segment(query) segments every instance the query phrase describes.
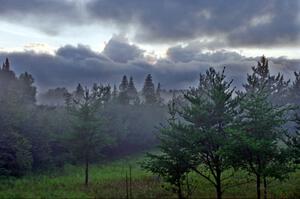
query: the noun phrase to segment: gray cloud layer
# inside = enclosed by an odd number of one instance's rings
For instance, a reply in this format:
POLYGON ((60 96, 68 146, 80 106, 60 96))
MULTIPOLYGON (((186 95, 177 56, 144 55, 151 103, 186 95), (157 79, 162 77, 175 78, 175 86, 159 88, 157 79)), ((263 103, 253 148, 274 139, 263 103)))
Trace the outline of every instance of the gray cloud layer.
MULTIPOLYGON (((0 53, 0 59, 4 60, 5 57, 9 57, 12 62, 13 69, 18 73, 26 71, 32 73, 36 80, 37 85, 42 89, 51 87, 64 86, 74 88, 76 84, 80 82, 87 85, 97 82, 115 84, 119 84, 121 78, 124 74, 134 77, 135 81, 140 87, 143 82, 145 77, 148 73, 152 73, 156 83, 160 82, 164 88, 184 88, 197 84, 199 73, 212 66, 220 69, 226 65, 228 78, 235 80, 235 85, 240 86, 246 79, 246 73, 251 72, 251 66, 254 66, 259 58, 248 58, 234 52, 224 51, 218 51, 211 53, 205 53, 195 46, 191 45, 185 47, 177 46, 169 48, 167 57, 163 59, 159 59, 156 63, 150 64, 142 54, 143 50, 138 47, 116 37, 113 37, 107 44, 102 53, 94 52, 87 46, 82 45, 74 46, 67 45, 58 49, 54 55, 35 53, 31 51, 24 52, 0 53)), ((293 71, 299 70, 300 66, 300 60, 292 60, 283 57, 279 58, 271 58, 270 65, 272 73, 282 72, 287 77, 292 77, 293 71)))
POLYGON ((261 46, 265 47, 274 46, 296 46, 300 44, 299 38, 300 28, 300 19, 299 12, 300 0, 227 0, 217 0, 213 1, 209 0, 189 0, 187 1, 179 0, 100 0, 80 1, 52 0, 35 0, 17 1, 0 0, 0 16, 2 20, 12 21, 16 23, 22 22, 28 25, 37 27, 51 34, 56 34, 67 25, 95 24, 105 22, 113 23, 117 25, 121 28, 135 28, 135 39, 144 42, 162 42, 183 41, 205 37, 210 37, 229 46, 261 46))

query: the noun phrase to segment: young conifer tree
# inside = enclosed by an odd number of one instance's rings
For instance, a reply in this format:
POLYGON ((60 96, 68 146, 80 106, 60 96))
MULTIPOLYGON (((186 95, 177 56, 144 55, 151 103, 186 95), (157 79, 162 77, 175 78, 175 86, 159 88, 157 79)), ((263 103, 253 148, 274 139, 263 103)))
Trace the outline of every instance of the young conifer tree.
POLYGON ((68 96, 67 103, 67 109, 70 114, 72 118, 72 130, 69 136, 70 149, 76 158, 83 161, 85 165, 85 185, 88 185, 89 181, 89 165, 93 158, 95 158, 101 153, 101 149, 105 146, 109 144, 110 138, 105 131, 103 127, 103 118, 99 117, 99 111, 105 104, 108 100, 107 96, 110 94, 110 86, 94 86, 92 91, 87 88, 84 89, 82 94, 82 89, 77 89, 74 95, 68 96))
MULTIPOLYGON (((161 134, 162 137, 160 147, 165 156, 150 156, 154 162, 160 160, 159 158, 166 158, 175 164, 179 161, 180 168, 183 167, 182 176, 187 171, 191 170, 203 177, 215 187, 216 193, 216 198, 221 199, 224 191, 223 173, 230 167, 223 152, 227 145, 229 138, 229 129, 233 128, 232 123, 235 114, 235 110, 238 104, 232 95, 234 91, 231 87, 231 82, 226 81, 225 71, 219 72, 212 68, 205 73, 200 75, 200 82, 198 88, 192 88, 184 94, 184 102, 175 111, 178 117, 176 118, 177 122, 172 122, 171 129, 164 130, 161 134)), ((162 170, 151 170, 155 172, 165 171, 171 171, 169 167, 172 164, 160 164, 162 170)), ((167 173, 179 181, 179 177, 174 171, 167 173)))

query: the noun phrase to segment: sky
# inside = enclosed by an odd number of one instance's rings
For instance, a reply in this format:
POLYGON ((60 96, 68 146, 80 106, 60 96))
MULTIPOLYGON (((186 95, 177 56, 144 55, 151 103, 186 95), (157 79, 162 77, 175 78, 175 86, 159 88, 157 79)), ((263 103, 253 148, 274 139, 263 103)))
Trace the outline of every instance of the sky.
POLYGON ((151 73, 156 83, 160 82, 163 88, 183 88, 196 84, 200 73, 205 71, 209 67, 215 67, 219 69, 226 66, 228 78, 234 78, 236 85, 241 85, 260 56, 265 55, 270 59, 271 73, 281 72, 288 78, 293 78, 293 71, 300 71, 300 0, 198 0, 69 0, 0 0, 0 61, 8 57, 11 61, 13 69, 18 74, 25 71, 29 72, 33 75, 40 90, 61 86, 73 87, 80 82, 89 86, 93 81, 118 85, 123 75, 133 76, 137 85, 141 86, 146 75, 151 73))

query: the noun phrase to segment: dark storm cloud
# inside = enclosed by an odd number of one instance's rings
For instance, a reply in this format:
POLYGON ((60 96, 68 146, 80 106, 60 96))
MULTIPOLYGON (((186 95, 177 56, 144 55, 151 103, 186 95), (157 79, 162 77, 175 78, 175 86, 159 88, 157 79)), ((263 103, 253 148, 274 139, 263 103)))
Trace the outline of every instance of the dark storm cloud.
POLYGON ((50 35, 58 34, 65 25, 76 25, 86 23, 86 19, 84 16, 84 14, 80 8, 80 4, 75 1, 57 0, 25 0, 27 1, 19 0, 0 0, 0 20, 3 20, 15 23, 17 24, 22 23, 27 26, 34 27, 38 28, 50 35))
POLYGON ((189 45, 185 47, 183 47, 179 45, 179 46, 170 47, 167 52, 168 57, 173 61, 176 62, 184 62, 199 61, 204 62, 202 61, 209 62, 215 62, 234 61, 238 61, 244 58, 239 54, 235 52, 227 51, 223 50, 219 50, 213 53, 204 53, 199 46, 191 45, 189 45))
MULTIPOLYGON (((5 57, 9 57, 12 63, 12 68, 19 74, 25 71, 32 73, 40 90, 52 87, 65 86, 73 89, 79 81, 85 85, 90 85, 95 82, 100 83, 109 83, 118 85, 123 75, 133 76, 137 85, 140 89, 147 74, 151 73, 156 83, 160 82, 163 88, 184 88, 197 85, 199 73, 203 72, 210 67, 214 67, 221 71, 225 65, 228 79, 234 79, 234 85, 240 88, 246 79, 246 74, 251 72, 251 67, 255 65, 259 57, 251 58, 242 56, 238 53, 221 50, 209 53, 203 52, 199 49, 191 45, 184 47, 177 46, 171 47, 168 51, 168 56, 151 64, 147 62, 147 58, 142 56, 133 56, 125 62, 116 61, 110 58, 114 56, 114 51, 111 49, 109 58, 104 52, 100 53, 92 51, 89 47, 81 45, 75 46, 68 45, 58 49, 54 55, 44 54, 39 54, 32 51, 20 52, 12 52, 10 53, 0 52, 0 59, 4 60, 5 57)), ((286 77, 291 78, 293 75, 293 71, 299 71, 300 65, 300 60, 293 60, 282 57, 278 58, 270 58, 270 67, 272 73, 282 72, 286 77)), ((129 44, 122 40, 122 50, 115 48, 115 53, 122 57, 128 57, 134 47, 135 51, 142 52, 143 50, 134 45, 129 44)))
POLYGON ((127 28, 134 31, 136 40, 150 43, 155 42, 160 43, 184 41, 208 37, 212 39, 205 45, 210 46, 223 45, 232 46, 261 46, 265 47, 276 46, 298 46, 300 43, 299 33, 300 31, 299 0, 226 0, 190 0, 186 1, 180 0, 94 0, 87 1, 53 0, 34 0, 18 1, 0 0, 0 14, 1 20, 6 20, 37 27, 51 34, 54 34, 65 28, 69 27, 64 25, 83 25, 103 23, 116 25, 123 31, 127 28))
POLYGON ((105 61, 108 61, 108 58, 99 53, 97 53, 93 51, 88 47, 90 46, 80 45, 80 44, 76 47, 71 45, 67 45, 60 48, 56 51, 56 55, 59 56, 63 57, 67 59, 72 59, 80 61, 80 60, 91 59, 97 59, 105 61))
POLYGON ((289 0, 285 1, 279 0, 246 0, 242 1, 236 0, 218 0, 214 1, 206 0, 203 1, 195 0, 184 1, 180 0, 155 0, 151 1, 145 0, 132 0, 128 1, 118 0, 94 0, 88 4, 88 8, 95 18, 110 20, 119 24, 136 24, 137 33, 136 38, 143 41, 153 41, 160 42, 186 40, 197 38, 203 36, 208 36, 216 38, 223 38, 229 45, 240 46, 275 45, 297 45, 293 42, 299 43, 299 34, 300 30, 299 21, 299 0, 289 0))
POLYGON ((125 63, 131 60, 137 59, 138 58, 142 58, 142 55, 144 51, 140 49, 136 46, 135 45, 131 45, 127 42, 125 38, 121 36, 115 36, 109 40, 104 49, 103 54, 107 55, 110 58, 114 61, 117 62, 125 63))

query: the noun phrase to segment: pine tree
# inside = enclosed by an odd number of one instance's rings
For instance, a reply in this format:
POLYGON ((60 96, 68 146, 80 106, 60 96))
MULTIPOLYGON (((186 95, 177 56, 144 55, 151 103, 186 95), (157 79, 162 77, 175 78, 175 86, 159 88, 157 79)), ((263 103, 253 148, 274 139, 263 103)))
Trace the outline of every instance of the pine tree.
POLYGON ((276 104, 285 104, 287 97, 290 80, 286 81, 285 81, 283 76, 280 72, 275 76, 276 75, 271 75, 269 69, 269 63, 268 59, 264 56, 262 56, 260 62, 259 60, 256 67, 252 67, 252 74, 248 74, 247 77, 247 84, 243 85, 246 90, 247 91, 251 91, 259 89, 263 86, 268 93, 269 91, 270 95, 269 100, 276 104))
POLYGON ((8 58, 7 57, 4 63, 3 62, 2 70, 5 71, 10 71, 10 63, 8 58))
MULTIPOLYGON (((282 179, 286 177, 288 172, 293 171, 293 168, 290 164, 290 157, 288 154, 288 147, 284 146, 282 141, 284 138, 287 130, 283 126, 289 121, 287 116, 292 107, 288 106, 274 105, 269 99, 271 94, 268 85, 268 81, 261 85, 257 85, 240 96, 242 99, 239 106, 239 111, 235 118, 236 127, 235 130, 231 130, 232 134, 232 139, 229 143, 230 149, 227 154, 233 165, 235 165, 245 170, 256 177, 256 182, 257 198, 261 198, 261 187, 262 181, 264 188, 264 197, 267 198, 267 191, 268 179, 273 178, 278 179, 282 179)), ((251 80, 248 85, 252 83, 251 80)))
POLYGON ((206 179, 215 187, 216 193, 216 198, 220 199, 225 188, 229 182, 223 182, 223 174, 226 169, 230 168, 231 165, 227 163, 226 156, 221 152, 226 148, 229 137, 229 129, 233 128, 232 121, 235 115, 235 110, 238 105, 237 100, 233 98, 234 89, 231 88, 232 81, 226 82, 225 69, 221 72, 218 72, 211 68, 204 74, 200 74, 200 82, 198 88, 189 90, 184 96, 188 103, 183 109, 179 115, 192 125, 186 125, 185 131, 189 132, 188 138, 186 146, 190 153, 193 154, 192 164, 192 169, 198 174, 206 179), (198 169, 198 165, 203 165, 206 172, 198 169))
POLYGON ((122 104, 127 105, 129 103, 128 88, 129 84, 127 78, 127 77, 128 76, 124 75, 121 83, 119 87, 119 102, 122 104))
POLYGON ((137 95, 137 89, 136 89, 134 84, 133 79, 131 76, 130 79, 127 92, 128 94, 128 96, 131 101, 135 101, 138 96, 137 95))
POLYGON ((155 104, 157 101, 155 93, 155 90, 154 85, 152 81, 152 77, 151 74, 148 74, 145 80, 145 82, 143 88, 143 94, 145 101, 146 104, 155 104))
POLYGON ((5 62, 4 62, 0 71, 0 86, 6 87, 17 79, 17 78, 15 74, 10 68, 10 63, 8 58, 6 58, 5 62))
MULTIPOLYGON (((226 156, 222 153, 226 147, 229 139, 229 129, 233 128, 232 122, 238 102, 232 96, 234 90, 230 88, 232 82, 226 82, 225 77, 224 70, 220 73, 211 68, 206 73, 200 75, 200 83, 198 88, 192 88, 183 95, 185 100, 180 106, 181 108, 174 111, 178 114, 177 122, 171 122, 171 130, 161 134, 161 147, 163 152, 167 154, 168 159, 172 160, 174 164, 180 161, 180 165, 186 170, 191 170, 204 178, 215 187, 216 193, 216 197, 220 199, 225 188, 223 178, 224 171, 230 167, 226 160, 226 156)), ((165 164, 161 169, 169 171, 168 167, 172 165, 165 164)), ((152 156, 157 161, 159 157, 152 156)), ((228 187, 228 182, 225 183, 228 187)))
POLYGON ((129 83, 128 82, 127 77, 125 74, 122 79, 122 81, 119 87, 120 92, 126 91, 128 88, 129 83))

